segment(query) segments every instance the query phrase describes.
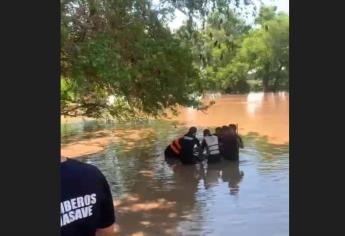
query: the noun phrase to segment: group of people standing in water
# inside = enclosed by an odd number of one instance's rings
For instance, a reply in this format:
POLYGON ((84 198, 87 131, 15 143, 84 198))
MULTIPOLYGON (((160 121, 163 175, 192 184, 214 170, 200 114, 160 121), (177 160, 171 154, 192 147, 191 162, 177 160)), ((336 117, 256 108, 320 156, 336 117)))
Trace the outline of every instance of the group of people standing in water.
POLYGON ((203 129, 203 139, 201 142, 196 138, 197 128, 192 126, 187 133, 183 136, 176 139, 165 149, 165 158, 171 158, 180 160, 184 164, 194 164, 207 158, 208 163, 220 162, 223 158, 228 160, 235 161, 239 161, 239 149, 244 147, 242 139, 238 134, 237 127, 234 123, 227 126, 217 127, 213 135, 209 129, 203 129))

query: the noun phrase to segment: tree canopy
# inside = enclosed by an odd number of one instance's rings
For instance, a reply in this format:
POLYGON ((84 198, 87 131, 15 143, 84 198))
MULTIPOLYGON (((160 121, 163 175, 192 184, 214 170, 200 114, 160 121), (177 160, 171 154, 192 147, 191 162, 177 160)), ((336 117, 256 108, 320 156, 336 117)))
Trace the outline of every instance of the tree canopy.
POLYGON ((268 8, 262 7, 257 21, 259 24, 259 28, 251 32, 244 38, 242 47, 239 53, 239 61, 244 61, 248 63, 248 69, 253 70, 256 74, 255 78, 262 80, 263 91, 276 91, 280 89, 288 89, 289 67, 289 19, 287 15, 283 13, 275 14, 275 8, 268 8))
POLYGON ((288 86, 288 15, 277 14, 274 8, 262 8, 256 20, 258 28, 246 25, 238 10, 251 4, 247 1, 211 0, 189 0, 185 1, 171 0, 156 1, 144 0, 61 0, 61 115, 98 117, 107 116, 121 118, 163 115, 168 108, 174 110, 179 105, 203 108, 197 97, 207 91, 244 92, 248 91, 247 77, 249 70, 255 70, 255 79, 262 80, 265 91, 288 86), (176 8, 188 16, 188 21, 175 32, 171 32, 167 23, 176 8), (203 28, 196 27, 196 21, 203 22, 203 28))

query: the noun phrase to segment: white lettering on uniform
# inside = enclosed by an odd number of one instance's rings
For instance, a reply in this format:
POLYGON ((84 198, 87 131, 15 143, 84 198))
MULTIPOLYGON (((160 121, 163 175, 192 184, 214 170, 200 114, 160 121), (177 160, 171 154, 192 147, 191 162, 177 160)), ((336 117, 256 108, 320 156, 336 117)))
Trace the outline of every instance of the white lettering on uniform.
POLYGON ((77 204, 78 208, 83 207, 84 207, 84 204, 83 197, 78 197, 77 200, 77 204))
POLYGON ((88 208, 90 207, 92 206, 89 206, 89 207, 81 208, 81 210, 83 218, 87 217, 88 215, 88 211, 89 213, 88 208))
POLYGON ((67 214, 69 214, 70 222, 71 222, 75 221, 75 217, 74 213, 76 212, 72 211, 71 211, 67 214))
POLYGON ((65 213, 64 207, 62 202, 61 204, 60 202, 60 210, 62 214, 65 213))
POLYGON ((92 206, 91 206, 87 209, 89 209, 89 215, 91 216, 93 214, 92 211, 92 206))
POLYGON ((69 218, 67 214, 64 214, 63 217, 63 225, 65 225, 69 223, 70 223, 70 222, 69 218))
MULTIPOLYGON (((76 209, 75 212, 75 219, 77 220, 78 219, 82 219, 83 218, 81 212, 81 210, 80 209, 76 209)), ((80 208, 83 209, 85 208, 80 208)))
POLYGON ((96 202, 96 194, 94 193, 95 194, 91 194, 91 204, 95 204, 96 202))
POLYGON ((90 195, 85 195, 84 197, 84 201, 85 205, 90 205, 90 200, 91 202, 90 195))
POLYGON ((93 215, 92 210, 92 209, 94 205, 97 201, 97 196, 94 192, 93 194, 81 196, 82 197, 73 198, 60 203, 60 226, 64 226, 80 219, 86 218, 91 216, 93 215))
POLYGON ((65 210, 65 212, 67 212, 71 210, 72 209, 71 206, 70 201, 66 200, 68 201, 65 201, 63 202, 65 210))
POLYGON ((72 209, 74 209, 78 208, 76 202, 76 198, 74 198, 69 201, 71 201, 72 209))

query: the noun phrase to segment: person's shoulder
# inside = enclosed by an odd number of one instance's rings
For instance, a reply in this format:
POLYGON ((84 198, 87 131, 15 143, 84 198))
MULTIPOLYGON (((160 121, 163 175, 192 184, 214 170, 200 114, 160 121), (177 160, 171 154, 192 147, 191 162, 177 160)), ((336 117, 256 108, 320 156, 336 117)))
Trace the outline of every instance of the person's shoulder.
POLYGON ((185 140, 194 140, 194 137, 188 136, 190 135, 186 135, 182 138, 185 140))
POLYGON ((73 159, 68 159, 66 162, 66 164, 72 168, 76 169, 76 171, 79 171, 85 174, 102 175, 101 171, 95 166, 87 163, 85 163, 81 161, 73 159))

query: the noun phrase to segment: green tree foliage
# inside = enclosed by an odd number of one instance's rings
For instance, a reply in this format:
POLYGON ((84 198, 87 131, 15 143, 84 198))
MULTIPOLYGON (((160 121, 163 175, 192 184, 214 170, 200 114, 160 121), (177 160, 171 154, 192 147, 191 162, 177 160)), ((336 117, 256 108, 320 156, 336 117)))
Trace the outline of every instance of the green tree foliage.
POLYGON ((171 108, 178 104, 197 107, 198 103, 191 95, 201 91, 198 84, 199 72, 193 65, 191 50, 180 42, 159 19, 159 12, 152 9, 149 1, 135 1, 121 0, 117 1, 103 0, 74 0, 62 2, 61 39, 61 69, 63 81, 61 91, 61 110, 63 115, 82 115, 97 117, 106 114, 120 118, 123 114, 134 115, 146 114, 156 116, 166 108, 171 108), (115 96, 114 100, 109 102, 109 96, 115 96))
POLYGON ((201 80, 205 90, 212 91, 235 92, 248 92, 249 87, 247 86, 245 73, 248 66, 244 63, 234 61, 238 51, 240 49, 243 38, 250 29, 250 26, 246 25, 244 20, 240 18, 240 16, 232 10, 228 10, 225 12, 215 11, 208 16, 206 28, 195 35, 197 40, 193 39, 191 45, 194 56, 194 58, 200 69, 201 80))
MULTIPOLYGON (((252 2, 249 0, 161 0, 161 5, 169 5, 183 13, 188 17, 187 28, 192 27, 195 19, 199 20, 204 21, 214 12, 218 12, 226 14, 231 11, 232 8, 237 9, 241 11, 247 10, 248 6, 253 6, 252 2)), ((255 5, 253 8, 253 12, 257 11, 256 10, 255 5)))
POLYGON ((273 20, 276 16, 276 12, 277 8, 276 6, 263 6, 260 10, 258 15, 255 20, 255 23, 260 25, 264 25, 265 23, 265 22, 273 20))
POLYGON ((285 14, 276 14, 274 9, 262 8, 256 21, 261 28, 253 29, 245 23, 236 10, 247 6, 249 1, 219 0, 168 0, 158 1, 146 0, 61 0, 61 114, 72 116, 82 115, 97 118, 105 115, 118 118, 123 118, 161 115, 168 107, 174 111, 177 105, 192 106, 203 108, 196 98, 206 91, 246 92, 250 89, 247 80, 249 70, 256 70, 255 77, 259 80, 267 81, 267 88, 277 89, 288 86, 288 18, 285 14), (187 22, 176 33, 172 33, 167 26, 167 21, 175 9, 178 9, 189 17, 187 22), (195 21, 202 22, 202 28, 196 27, 195 21))
POLYGON ((250 88, 248 81, 251 77, 261 81, 263 91, 276 91, 282 89, 288 89, 289 73, 289 19, 287 15, 283 13, 276 13, 276 7, 262 7, 258 16, 254 21, 258 23, 257 27, 252 28, 246 25, 239 15, 231 11, 227 14, 215 12, 209 16, 206 29, 199 34, 204 35, 203 39, 206 47, 207 56, 200 54, 203 60, 199 63, 205 68, 200 70, 203 72, 206 88, 203 89, 222 91, 229 93, 245 93, 257 88, 250 88))
POLYGON ((255 71, 255 78, 262 80, 263 91, 276 91, 280 89, 288 89, 289 73, 289 19, 287 15, 283 13, 275 14, 275 8, 267 8, 263 7, 260 12, 258 20, 257 20, 260 24, 258 29, 252 30, 244 40, 238 56, 238 60, 249 64, 249 70, 255 71))

